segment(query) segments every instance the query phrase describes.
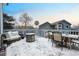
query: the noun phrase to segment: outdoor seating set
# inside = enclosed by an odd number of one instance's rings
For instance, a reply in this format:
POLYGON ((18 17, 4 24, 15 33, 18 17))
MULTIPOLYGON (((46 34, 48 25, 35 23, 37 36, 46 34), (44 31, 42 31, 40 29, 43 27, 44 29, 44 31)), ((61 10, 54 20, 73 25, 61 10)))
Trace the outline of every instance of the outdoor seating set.
MULTIPOLYGON (((70 48, 70 49, 74 47, 78 47, 79 49, 79 35, 65 34, 57 32, 52 32, 52 34, 48 33, 48 38, 52 40, 53 42, 51 43, 54 43, 55 42, 57 47, 60 46, 61 47, 65 47, 70 48)), ((20 40, 26 38, 26 42, 34 42, 35 40, 35 33, 26 33, 25 36, 22 32, 14 31, 8 31, 10 32, 6 32, 1 35, 1 39, 2 43, 0 44, 4 45, 2 44, 6 45, 5 44, 8 46, 12 43, 20 40)))
POLYGON ((48 34, 49 39, 50 37, 56 44, 56 46, 66 47, 71 49, 72 48, 77 47, 75 48, 79 48, 79 35, 66 34, 60 33, 51 33, 53 34, 49 36, 48 34))

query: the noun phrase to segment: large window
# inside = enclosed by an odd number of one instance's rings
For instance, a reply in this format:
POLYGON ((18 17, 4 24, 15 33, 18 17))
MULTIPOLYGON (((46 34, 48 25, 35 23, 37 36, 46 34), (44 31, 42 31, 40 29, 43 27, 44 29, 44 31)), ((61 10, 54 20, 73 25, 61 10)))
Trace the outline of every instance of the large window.
POLYGON ((58 24, 58 29, 62 29, 62 24, 58 24))

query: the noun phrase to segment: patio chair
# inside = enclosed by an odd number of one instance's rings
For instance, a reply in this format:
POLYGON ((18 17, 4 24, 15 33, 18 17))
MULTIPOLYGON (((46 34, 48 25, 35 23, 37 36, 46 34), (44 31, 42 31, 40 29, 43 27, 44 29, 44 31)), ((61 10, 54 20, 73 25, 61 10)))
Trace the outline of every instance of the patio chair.
POLYGON ((52 32, 46 32, 45 36, 46 35, 45 37, 49 39, 52 39, 52 32))
POLYGON ((57 41, 62 41, 62 35, 59 33, 54 33, 54 40, 57 41))
POLYGON ((62 39, 62 34, 60 33, 54 33, 54 40, 56 44, 56 46, 60 46, 61 45, 62 47, 62 42, 63 44, 62 39))

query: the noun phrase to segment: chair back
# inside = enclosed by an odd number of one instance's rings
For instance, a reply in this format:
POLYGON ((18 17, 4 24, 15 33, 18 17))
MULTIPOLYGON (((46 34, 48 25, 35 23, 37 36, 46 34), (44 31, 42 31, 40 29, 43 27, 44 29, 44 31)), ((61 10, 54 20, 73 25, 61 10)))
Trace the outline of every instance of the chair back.
POLYGON ((54 40, 57 41, 62 41, 62 37, 61 33, 54 33, 54 40))

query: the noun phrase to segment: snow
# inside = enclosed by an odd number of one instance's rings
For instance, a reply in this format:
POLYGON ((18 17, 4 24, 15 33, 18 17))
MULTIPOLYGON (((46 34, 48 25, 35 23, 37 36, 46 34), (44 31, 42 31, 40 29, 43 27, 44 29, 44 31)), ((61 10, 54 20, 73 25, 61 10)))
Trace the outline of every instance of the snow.
POLYGON ((34 35, 36 33, 26 33, 26 35, 34 35))
POLYGON ((12 43, 8 48, 7 46, 6 52, 6 56, 70 56, 68 55, 72 56, 79 55, 79 51, 74 50, 70 49, 72 50, 65 48, 61 49, 63 48, 59 48, 55 47, 55 45, 54 43, 52 47, 52 44, 50 40, 48 42, 48 38, 47 38, 36 36, 36 38, 35 36, 36 40, 37 41, 33 42, 28 43, 30 42, 26 42, 26 38, 23 39, 14 43, 12 43))
POLYGON ((79 37, 79 35, 75 35, 69 34, 63 34, 61 35, 66 37, 78 39, 79 37))
POLYGON ((74 42, 79 44, 79 40, 71 40, 74 42))
POLYGON ((19 36, 18 31, 12 31, 14 32, 10 31, 5 34, 7 37, 7 38, 3 40, 13 40, 17 38, 20 38, 20 34, 19 36))

